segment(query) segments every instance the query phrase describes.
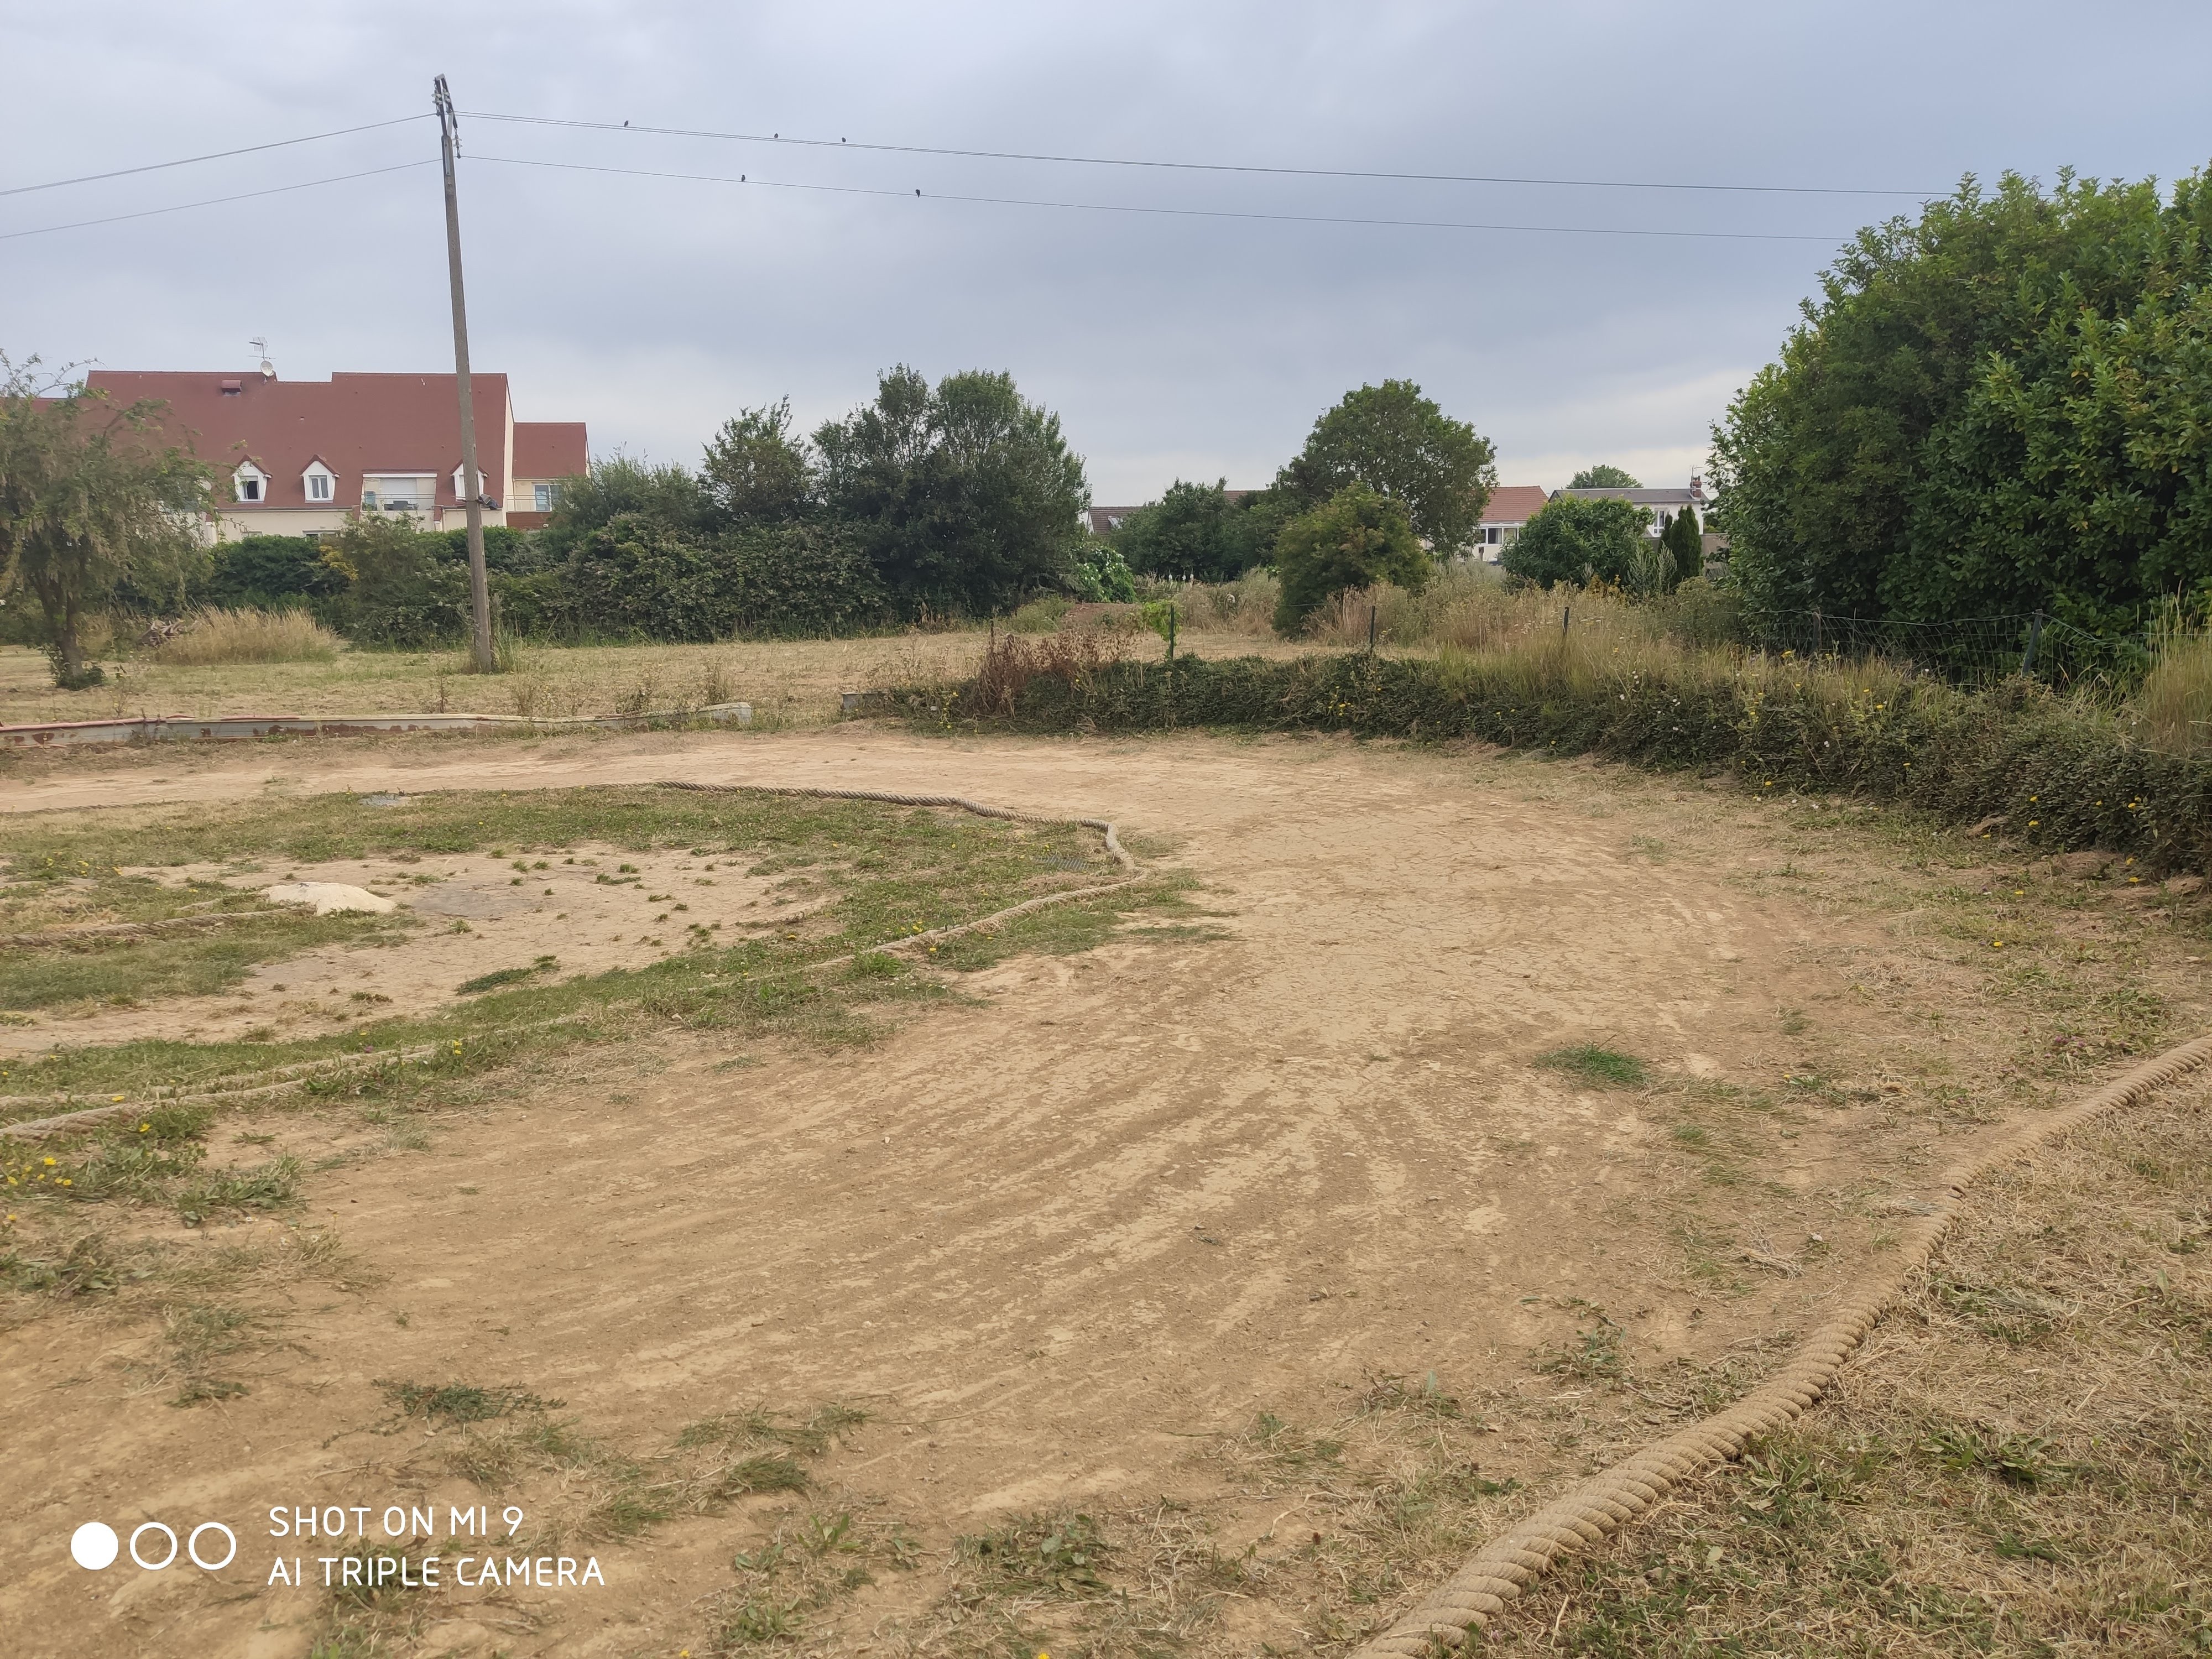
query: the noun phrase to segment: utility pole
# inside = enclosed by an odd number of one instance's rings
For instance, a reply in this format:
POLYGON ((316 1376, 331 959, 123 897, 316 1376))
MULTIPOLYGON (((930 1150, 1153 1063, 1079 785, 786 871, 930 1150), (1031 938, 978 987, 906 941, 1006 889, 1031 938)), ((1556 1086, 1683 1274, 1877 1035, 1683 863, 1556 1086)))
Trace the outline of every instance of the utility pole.
POLYGON ((472 624, 471 652, 473 670, 480 674, 497 672, 491 631, 483 521, 483 487, 477 464, 456 188, 457 119, 444 75, 438 75, 434 85, 434 106, 440 120, 447 247, 459 402, 472 624))

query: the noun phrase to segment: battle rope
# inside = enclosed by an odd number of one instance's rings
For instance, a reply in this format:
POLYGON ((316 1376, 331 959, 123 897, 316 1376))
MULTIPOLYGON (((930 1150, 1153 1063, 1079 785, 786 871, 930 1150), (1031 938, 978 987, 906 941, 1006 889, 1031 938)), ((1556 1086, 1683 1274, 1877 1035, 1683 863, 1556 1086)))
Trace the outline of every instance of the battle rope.
POLYGON ((2025 1127, 1943 1176, 1938 1195, 1909 1224, 1893 1265, 1863 1277, 1782 1370, 1737 1403, 1698 1423, 1662 1438, 1565 1492, 1475 1553, 1451 1578, 1356 1651, 1353 1659, 1413 1659, 1439 1645, 1455 1647, 1554 1565, 1640 1516, 1671 1488, 1742 1453, 1747 1441, 1791 1421, 1819 1398, 1911 1273, 1924 1265, 1958 1218, 1958 1201, 1967 1187, 1992 1168, 2106 1113, 2134 1104, 2160 1086, 2212 1060, 2212 1036, 2185 1042, 2139 1066, 2081 1103, 2025 1127))

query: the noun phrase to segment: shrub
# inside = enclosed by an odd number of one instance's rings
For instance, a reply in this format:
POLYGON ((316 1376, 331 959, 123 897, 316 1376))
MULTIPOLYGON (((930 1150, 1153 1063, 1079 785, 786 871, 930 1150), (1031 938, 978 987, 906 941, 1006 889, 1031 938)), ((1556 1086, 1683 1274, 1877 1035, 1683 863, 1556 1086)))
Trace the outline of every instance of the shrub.
POLYGON ((2165 753, 2134 740, 2121 719, 2023 679, 1971 693, 1875 664, 1814 668, 1792 659, 1688 652, 1663 641, 1613 646, 1580 634, 1543 633, 1509 649, 1441 653, 1434 661, 1352 653, 1279 661, 1102 662, 1063 673, 1042 665, 987 702, 971 685, 953 695, 905 693, 903 706, 933 721, 993 718, 1023 729, 1124 731, 1199 725, 1267 729, 1315 729, 1431 739, 1465 738, 1556 753, 1589 752, 1658 768, 1731 769, 1753 791, 1792 789, 1901 802, 1962 823, 1998 818, 2010 836, 2033 848, 2116 848, 2139 856, 2144 867, 2212 868, 2212 761, 2165 753))
POLYGON ((801 522, 742 529, 708 541, 642 515, 630 514, 592 532, 579 543, 558 578, 561 604, 569 622, 597 633, 661 640, 706 641, 740 635, 781 636, 829 635, 882 625, 889 617, 889 600, 854 529, 834 524, 801 522))
POLYGON ((1500 558, 1500 565, 1508 573, 1549 588, 1561 582, 1577 586, 1587 580, 1618 583, 1628 579, 1644 546, 1649 512, 1620 498, 1561 497, 1547 503, 1529 522, 1500 558))
POLYGON ((303 610, 216 609, 198 611, 155 649, 159 662, 174 665, 329 660, 336 656, 343 641, 303 610))
POLYGON ((1276 542, 1276 563, 1282 586, 1273 622, 1277 631, 1289 636, 1299 633, 1324 603, 1340 592, 1389 580, 1416 592, 1425 584, 1431 568, 1428 557, 1414 538, 1403 504, 1359 483, 1345 487, 1322 506, 1285 523, 1276 542))

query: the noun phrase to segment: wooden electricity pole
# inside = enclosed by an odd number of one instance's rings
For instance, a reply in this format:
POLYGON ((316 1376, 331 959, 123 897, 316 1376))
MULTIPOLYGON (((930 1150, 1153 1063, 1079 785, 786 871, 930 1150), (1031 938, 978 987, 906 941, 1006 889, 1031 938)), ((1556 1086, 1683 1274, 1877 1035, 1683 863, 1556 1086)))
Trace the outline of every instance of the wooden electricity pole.
POLYGON ((434 83, 434 105, 441 123, 446 222, 459 416, 472 624, 471 650, 473 669, 481 674, 497 672, 490 622, 483 520, 484 493, 477 462, 458 211, 455 167, 457 120, 445 76, 439 75, 434 83))

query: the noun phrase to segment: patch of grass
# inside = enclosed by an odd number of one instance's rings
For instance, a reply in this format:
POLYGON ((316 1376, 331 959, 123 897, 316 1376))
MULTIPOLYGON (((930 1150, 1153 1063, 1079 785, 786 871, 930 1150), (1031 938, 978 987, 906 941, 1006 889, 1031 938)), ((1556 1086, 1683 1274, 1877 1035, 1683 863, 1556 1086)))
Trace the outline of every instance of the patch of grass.
POLYGON ((1583 1044, 1555 1048, 1537 1056, 1534 1064, 1565 1073, 1583 1083, 1601 1087, 1641 1087, 1647 1082, 1647 1069, 1644 1062, 1636 1057, 1596 1045, 1583 1044))
POLYGON ((2212 1370, 2205 1362, 2212 1297, 2170 1274, 2162 1286, 2150 1267, 2192 1224, 2212 1179, 2212 1121, 2202 1084, 2169 1091, 1977 1184, 1960 1223, 1820 1404, 1712 1480, 1681 1488, 1654 1515, 1534 1586, 1485 1631, 1484 1651, 1503 1655, 1890 1654, 2037 1656, 2077 1650, 2179 1655, 2212 1651, 2211 1510, 2202 1499, 2212 1467, 2212 1370))
POLYGON ((1107 1589, 1102 1572, 1112 1564, 1112 1549, 1097 1522, 1085 1513, 1066 1511, 1013 1516, 988 1531, 956 1539, 955 1559, 971 1593, 983 1596, 1015 1596, 1033 1600, 1079 1600, 1107 1589))
MULTIPOLYGON (((554 982, 544 963, 485 976, 465 1012, 377 1020, 323 1037, 201 1044, 152 1040, 53 1051, 15 1066, 0 1094, 0 1120, 51 1113, 53 1094, 145 1091, 361 1054, 438 1045, 424 1064, 434 1072, 481 1068, 518 1054, 667 1025, 788 1036, 830 1046, 868 1041, 878 1029, 867 1007, 943 999, 944 985, 875 949, 887 941, 993 912, 1037 894, 1117 876, 1090 832, 1068 826, 1014 825, 926 809, 642 787, 407 797, 398 806, 373 807, 349 795, 256 805, 249 814, 103 814, 94 822, 40 817, 34 825, 0 823, 0 848, 20 868, 190 860, 222 844, 228 855, 280 855, 287 862, 418 852, 556 850, 589 839, 625 847, 685 846, 748 860, 754 873, 817 883, 823 902, 804 927, 733 941, 694 932, 680 949, 651 965, 554 982), (858 953, 856 961, 823 973, 816 965, 858 953)), ((1018 950, 1087 949, 1154 899, 1171 910, 1180 902, 1170 883, 1115 895, 1110 905, 1072 905, 1023 917, 993 938, 955 940, 927 965, 976 967, 1018 950)))
POLYGON ((562 1401, 545 1399, 528 1390, 505 1387, 486 1388, 459 1382, 435 1385, 377 1378, 373 1383, 402 1417, 420 1417, 433 1424, 464 1425, 488 1421, 521 1412, 541 1413, 561 1407, 562 1401))

